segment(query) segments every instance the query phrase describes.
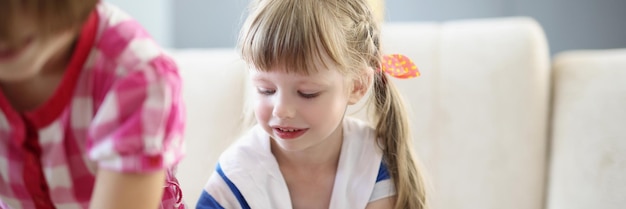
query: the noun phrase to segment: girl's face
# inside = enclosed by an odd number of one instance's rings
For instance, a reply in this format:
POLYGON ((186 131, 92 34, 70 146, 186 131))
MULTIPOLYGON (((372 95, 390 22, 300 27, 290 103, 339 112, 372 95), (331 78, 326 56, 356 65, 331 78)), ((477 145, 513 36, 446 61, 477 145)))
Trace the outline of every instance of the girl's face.
POLYGON ((68 49, 72 44, 76 35, 73 29, 59 32, 43 37, 38 35, 36 24, 28 18, 23 18, 16 18, 16 26, 13 30, 17 36, 15 44, 10 44, 5 40, 0 40, 0 82, 8 82, 25 80, 34 76, 42 72, 45 67, 51 67, 45 65, 55 65, 59 62, 62 62, 69 56, 68 49))
POLYGON ((289 151, 302 151, 322 144, 326 140, 339 140, 342 136, 341 123, 348 105, 355 103, 362 97, 361 91, 353 91, 352 83, 336 69, 320 69, 307 75, 287 73, 285 69, 273 68, 265 72, 253 70, 252 75, 253 86, 257 91, 254 105, 256 118, 258 122, 282 150, 289 151))

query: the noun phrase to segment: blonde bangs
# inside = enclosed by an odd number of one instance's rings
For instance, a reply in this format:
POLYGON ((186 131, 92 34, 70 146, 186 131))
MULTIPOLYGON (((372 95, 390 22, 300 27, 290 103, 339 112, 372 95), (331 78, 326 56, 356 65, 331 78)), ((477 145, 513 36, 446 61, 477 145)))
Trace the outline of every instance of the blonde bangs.
POLYGON ((261 2, 258 6, 257 12, 249 15, 253 16, 246 21, 247 30, 241 31, 239 43, 242 58, 258 71, 269 71, 274 68, 282 69, 289 73, 308 74, 321 68, 326 69, 337 66, 345 67, 345 61, 341 58, 339 49, 347 48, 341 42, 341 33, 337 29, 336 24, 328 24, 328 15, 332 15, 332 7, 328 7, 326 2, 322 1, 295 0, 289 1, 277 1, 267 0, 261 2), (301 6, 301 4, 319 4, 328 9, 312 10, 306 10, 311 6, 301 6), (277 11, 288 11, 286 12, 275 12, 277 11))

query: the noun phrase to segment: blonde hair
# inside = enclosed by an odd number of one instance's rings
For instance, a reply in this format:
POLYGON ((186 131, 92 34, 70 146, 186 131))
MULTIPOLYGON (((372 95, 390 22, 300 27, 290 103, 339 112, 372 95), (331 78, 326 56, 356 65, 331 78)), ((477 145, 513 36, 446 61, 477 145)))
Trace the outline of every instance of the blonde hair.
POLYGON ((99 0, 0 0, 0 41, 13 45, 18 44, 15 35, 13 29, 20 26, 15 24, 18 18, 28 18, 34 21, 39 36, 46 36, 73 27, 80 26, 95 7, 99 0))
POLYGON ((240 33, 238 46, 242 57, 248 64, 261 71, 267 71, 281 64, 287 72, 307 74, 318 69, 316 63, 333 64, 345 75, 352 76, 359 82, 371 80, 370 76, 374 74, 371 100, 375 108, 374 117, 378 142, 383 151, 383 158, 397 191, 394 209, 427 209, 425 186, 413 153, 407 115, 400 95, 393 84, 387 80, 387 75, 377 70, 372 73, 362 71, 378 69, 381 64, 380 29, 366 0, 256 0, 251 5, 250 13, 240 33))

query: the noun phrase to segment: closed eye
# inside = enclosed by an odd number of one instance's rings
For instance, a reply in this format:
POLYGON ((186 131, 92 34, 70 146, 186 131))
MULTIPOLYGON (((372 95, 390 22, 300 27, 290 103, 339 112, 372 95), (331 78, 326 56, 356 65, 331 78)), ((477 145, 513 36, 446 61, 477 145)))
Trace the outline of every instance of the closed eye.
POLYGON ((275 90, 261 88, 257 88, 257 92, 260 94, 265 95, 271 95, 275 93, 275 90))
POLYGON ((311 94, 299 92, 298 93, 301 97, 309 99, 314 98, 320 95, 319 91, 318 93, 311 93, 311 94))

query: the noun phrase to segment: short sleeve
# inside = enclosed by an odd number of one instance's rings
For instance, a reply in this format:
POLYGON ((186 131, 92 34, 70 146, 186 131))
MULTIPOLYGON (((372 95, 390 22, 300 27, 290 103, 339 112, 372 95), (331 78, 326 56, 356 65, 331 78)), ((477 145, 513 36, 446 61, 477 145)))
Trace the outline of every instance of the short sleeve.
POLYGON ((184 110, 181 94, 181 80, 178 74, 176 64, 167 56, 161 55, 117 78, 106 93, 102 102, 98 107, 88 131, 87 151, 90 159, 96 161, 99 167, 121 172, 149 172, 171 167, 179 161, 183 155, 184 110))
POLYGON ((389 172, 387 168, 384 163, 385 162, 381 162, 376 180, 372 194, 370 197, 369 202, 373 202, 378 200, 396 195, 396 190, 392 180, 390 177, 389 172))
POLYGON ((196 208, 199 209, 223 209, 225 208, 221 206, 218 201, 205 191, 202 191, 201 196, 200 196, 196 205, 196 208))
POLYGON ((221 167, 220 162, 216 167, 215 172, 211 176, 205 186, 202 192, 202 196, 198 200, 197 205, 196 203, 198 209, 213 209, 234 208, 238 208, 247 209, 251 208, 247 201, 238 188, 229 178, 224 172, 221 167))

